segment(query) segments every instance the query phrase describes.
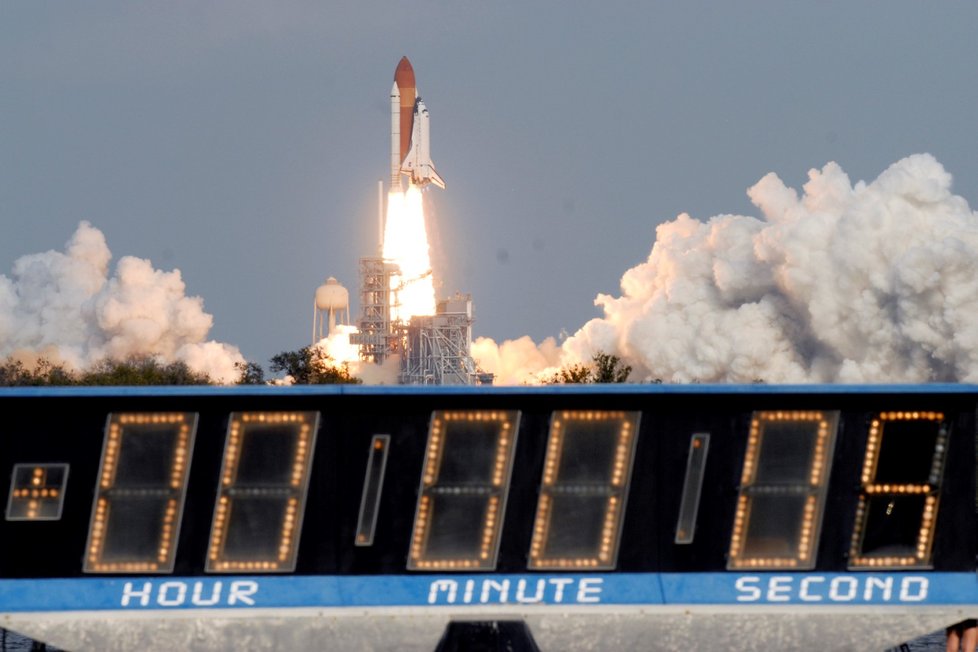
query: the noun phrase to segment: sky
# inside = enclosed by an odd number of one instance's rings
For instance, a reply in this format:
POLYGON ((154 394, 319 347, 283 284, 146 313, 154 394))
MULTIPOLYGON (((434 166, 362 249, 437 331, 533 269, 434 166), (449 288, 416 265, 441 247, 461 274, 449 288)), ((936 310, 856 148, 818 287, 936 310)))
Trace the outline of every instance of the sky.
POLYGON ((622 273, 648 258, 657 226, 685 212, 699 220, 726 213, 757 215, 746 191, 771 171, 795 189, 807 181, 808 171, 836 161, 854 181, 875 179, 894 162, 915 153, 930 153, 953 177, 952 192, 978 205, 978 72, 978 4, 942 2, 602 2, 339 2, 80 3, 7 0, 0 10, 0 275, 24 254, 62 249, 83 220, 102 232, 115 260, 127 255, 147 259, 160 271, 180 270, 188 296, 199 296, 214 322, 209 337, 238 346, 247 359, 265 363, 274 354, 310 343, 314 291, 330 275, 350 288, 355 315, 358 258, 377 252, 377 180, 386 177, 389 157, 389 93, 397 60, 407 54, 431 116, 431 154, 448 187, 426 194, 436 284, 440 294, 472 293, 476 335, 502 340, 528 335, 535 340, 572 333, 601 312, 593 301, 599 293, 618 294, 622 273))

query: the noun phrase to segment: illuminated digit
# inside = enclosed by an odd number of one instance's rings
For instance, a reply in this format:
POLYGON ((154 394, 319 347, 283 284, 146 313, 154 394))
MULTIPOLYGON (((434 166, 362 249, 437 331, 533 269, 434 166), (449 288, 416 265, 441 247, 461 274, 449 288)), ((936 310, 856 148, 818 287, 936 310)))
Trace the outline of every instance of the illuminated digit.
POLYGON ((518 411, 437 411, 432 415, 408 562, 409 570, 458 571, 495 568, 499 540, 505 509, 520 416, 518 411))
POLYGON ((943 413, 923 411, 880 412, 871 422, 861 478, 861 487, 850 551, 850 568, 925 568, 930 566, 940 487, 947 447, 948 429, 943 413))
POLYGON ((84 563, 85 573, 172 573, 197 421, 196 413, 116 413, 108 417, 84 563))
POLYGON ((615 565, 640 416, 638 412, 566 411, 552 415, 541 488, 533 529, 528 567, 535 569, 613 569, 615 565))
POLYGON ((753 413, 750 429, 728 558, 728 569, 750 568, 755 569, 810 569, 814 567, 838 419, 838 411, 765 411, 753 413))
POLYGON ((294 570, 319 416, 319 412, 238 412, 230 417, 206 565, 206 572, 289 572, 294 570))
POLYGON ((11 486, 6 513, 6 520, 12 521, 25 520, 57 520, 61 518, 65 489, 69 468, 69 464, 15 464, 11 476, 11 486))

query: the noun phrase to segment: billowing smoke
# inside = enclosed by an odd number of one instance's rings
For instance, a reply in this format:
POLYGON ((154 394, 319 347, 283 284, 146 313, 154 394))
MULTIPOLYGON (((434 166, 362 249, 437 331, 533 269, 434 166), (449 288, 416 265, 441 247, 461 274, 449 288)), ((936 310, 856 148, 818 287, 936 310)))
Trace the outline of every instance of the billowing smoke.
MULTIPOLYGON (((963 198, 951 194, 951 175, 929 154, 900 159, 870 183, 853 183, 835 162, 810 172, 801 197, 770 172, 747 192, 763 216, 719 215, 702 222, 685 214, 656 228, 656 239, 648 259, 623 274, 620 296, 599 295, 595 302, 605 313, 582 327, 560 346, 558 364, 588 362, 595 352, 614 353, 633 367, 632 380, 660 379, 666 382, 978 382, 978 217, 963 198)), ((527 353, 527 341, 496 344, 482 340, 473 347, 476 360, 489 371, 502 370, 502 381, 517 382, 554 366, 551 344, 527 353), (524 360, 522 365, 501 354, 509 348, 524 360)))
POLYGON ((42 356, 78 369, 83 369, 103 358, 123 359, 132 356, 154 356, 163 363, 182 361, 195 371, 202 372, 221 382, 231 382, 239 375, 234 364, 245 361, 236 346, 205 340, 212 325, 212 316, 204 312, 202 298, 185 296, 185 285, 178 270, 167 272, 154 269, 148 260, 127 256, 118 261, 113 276, 108 276, 111 256, 102 231, 82 221, 62 252, 52 251, 22 256, 14 264, 11 277, 0 275, 0 358, 11 356, 29 358, 42 356))
POLYGON ((563 355, 561 350, 554 338, 546 338, 540 345, 536 345, 529 336, 524 336, 514 340, 507 340, 499 344, 489 338, 479 337, 472 343, 471 353, 479 368, 494 374, 494 384, 501 385, 537 384, 544 377, 557 371, 562 363, 563 355))
POLYGON ((360 360, 358 346, 350 343, 350 337, 359 332, 358 328, 351 325, 337 324, 332 332, 326 337, 314 344, 316 359, 328 366, 344 369, 367 385, 396 384, 398 380, 400 356, 389 356, 382 365, 360 360))

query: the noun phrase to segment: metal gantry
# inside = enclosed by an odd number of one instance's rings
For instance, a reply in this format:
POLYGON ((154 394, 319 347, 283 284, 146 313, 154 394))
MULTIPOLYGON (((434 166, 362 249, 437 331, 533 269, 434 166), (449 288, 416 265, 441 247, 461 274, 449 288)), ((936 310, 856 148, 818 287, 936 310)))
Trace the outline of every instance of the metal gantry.
POLYGON ((397 289, 392 287, 392 278, 399 274, 398 265, 379 257, 366 257, 360 259, 360 282, 361 314, 358 324, 359 332, 350 336, 351 343, 359 346, 361 360, 382 364, 390 355, 398 353, 403 349, 401 327, 391 319, 392 309, 398 305, 397 289))
POLYGON ((456 294, 453 298, 437 302, 436 315, 413 317, 407 329, 407 340, 406 353, 403 359, 400 380, 401 384, 434 385, 473 385, 478 383, 480 377, 470 353, 472 317, 471 310, 471 299, 469 295, 456 294))

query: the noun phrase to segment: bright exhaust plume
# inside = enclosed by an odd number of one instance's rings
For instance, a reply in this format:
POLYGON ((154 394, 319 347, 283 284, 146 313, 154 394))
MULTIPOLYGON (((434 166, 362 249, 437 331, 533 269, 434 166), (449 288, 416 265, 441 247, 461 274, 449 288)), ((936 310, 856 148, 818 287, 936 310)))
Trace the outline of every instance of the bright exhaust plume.
POLYGON ((392 289, 397 291, 398 303, 392 307, 391 316, 394 320, 409 321, 411 317, 419 315, 433 315, 435 311, 435 297, 428 241, 426 231, 421 191, 413 185, 403 192, 395 189, 389 192, 382 257, 397 264, 401 273, 392 279, 392 289))

